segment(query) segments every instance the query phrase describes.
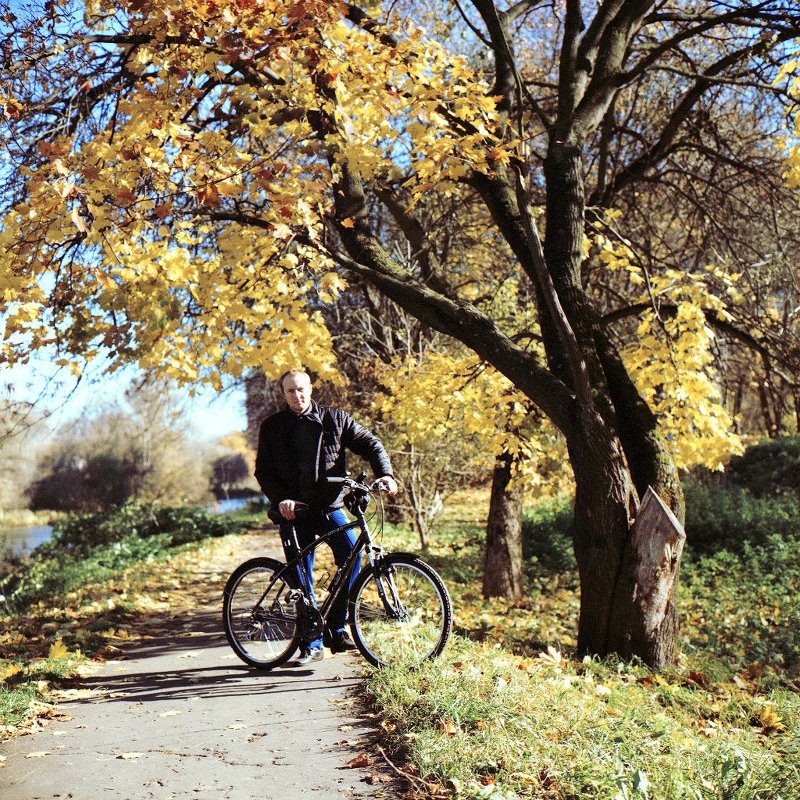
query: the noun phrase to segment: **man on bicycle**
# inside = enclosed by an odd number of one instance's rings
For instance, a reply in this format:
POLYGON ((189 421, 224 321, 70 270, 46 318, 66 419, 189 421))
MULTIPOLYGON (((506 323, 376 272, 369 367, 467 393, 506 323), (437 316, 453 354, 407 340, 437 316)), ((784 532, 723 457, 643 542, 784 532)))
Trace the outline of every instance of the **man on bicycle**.
MULTIPOLYGON (((347 523, 348 519, 342 509, 341 485, 327 483, 328 478, 346 477, 345 451, 349 450, 366 460, 389 494, 393 495, 398 491, 388 455, 380 441, 342 409, 319 405, 311 398, 312 386, 309 374, 301 369, 292 369, 282 375, 279 383, 288 408, 269 416, 260 426, 255 475, 261 488, 273 507, 278 509, 287 525, 294 524, 300 548, 306 547, 316 537, 347 523)), ((342 592, 331 610, 328 628, 321 638, 302 643, 299 664, 303 665, 323 658, 323 644, 336 653, 354 649, 355 645, 346 631, 347 592, 342 592)), ((357 539, 356 533, 349 529, 329 541, 337 566, 344 564, 357 539)), ((311 582, 313 551, 305 560, 305 575, 311 582)), ((358 573, 357 567, 351 575, 350 584, 354 581, 358 573)), ((306 587, 313 599, 313 584, 306 587)))

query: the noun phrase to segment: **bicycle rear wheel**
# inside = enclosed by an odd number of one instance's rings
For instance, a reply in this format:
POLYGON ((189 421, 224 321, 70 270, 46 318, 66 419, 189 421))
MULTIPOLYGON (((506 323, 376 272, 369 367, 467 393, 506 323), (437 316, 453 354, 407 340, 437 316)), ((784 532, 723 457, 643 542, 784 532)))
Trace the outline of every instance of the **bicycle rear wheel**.
POLYGON ((252 559, 240 565, 230 576, 224 589, 223 600, 223 625, 230 646, 241 660, 254 667, 269 668, 277 666, 287 661, 298 647, 300 636, 297 620, 296 601, 290 596, 296 586, 290 584, 288 577, 274 580, 275 575, 286 565, 271 558, 261 557, 252 559))
POLYGON ((452 607, 447 589, 438 574, 425 562, 410 554, 395 553, 385 556, 375 567, 365 570, 359 577, 350 594, 349 609, 351 630, 355 643, 366 659, 376 667, 413 665, 438 656, 444 648, 450 635, 452 626, 452 607))

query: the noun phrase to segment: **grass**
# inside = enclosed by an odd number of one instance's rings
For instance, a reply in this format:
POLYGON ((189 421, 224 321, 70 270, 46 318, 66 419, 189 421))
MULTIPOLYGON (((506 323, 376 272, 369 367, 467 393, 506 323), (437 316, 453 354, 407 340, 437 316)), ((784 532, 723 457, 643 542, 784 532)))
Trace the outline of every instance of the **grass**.
MULTIPOLYGON (((416 671, 379 671, 370 676, 369 687, 382 720, 389 756, 408 777, 417 797, 564 800, 797 800, 800 790, 800 535, 783 530, 780 536, 769 536, 762 525, 736 532, 743 504, 738 497, 727 519, 720 520, 728 538, 715 549, 708 536, 698 550, 685 552, 681 584, 682 634, 679 664, 663 674, 654 674, 642 665, 574 658, 578 584, 571 549, 569 512, 557 504, 541 507, 526 520, 527 594, 522 602, 486 601, 479 596, 483 528, 471 521, 444 525, 425 557, 442 572, 453 596, 458 634, 440 659, 416 671)), ((397 546, 408 546, 407 534, 396 532, 397 546)))

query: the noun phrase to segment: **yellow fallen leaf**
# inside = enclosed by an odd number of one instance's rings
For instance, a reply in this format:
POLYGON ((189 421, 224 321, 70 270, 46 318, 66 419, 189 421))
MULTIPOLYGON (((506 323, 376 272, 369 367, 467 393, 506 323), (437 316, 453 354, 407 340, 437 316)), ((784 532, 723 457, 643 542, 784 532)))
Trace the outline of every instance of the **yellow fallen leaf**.
POLYGON ((18 664, 9 664, 4 667, 0 668, 0 682, 4 681, 8 678, 22 671, 22 667, 18 664))
POLYGON ((68 658, 70 654, 68 649, 61 639, 57 639, 51 646, 49 650, 48 657, 50 659, 63 659, 68 658))
POLYGON ((52 754, 50 751, 39 751, 35 752, 27 753, 26 757, 27 759, 36 758, 41 758, 52 754))
POLYGON ((129 760, 141 758, 145 756, 146 754, 142 752, 125 752, 127 753, 122 753, 116 756, 118 759, 122 759, 129 760))
POLYGON ((785 726, 781 717, 774 708, 768 705, 762 708, 758 715, 759 721, 765 733, 778 732, 785 730, 785 726))

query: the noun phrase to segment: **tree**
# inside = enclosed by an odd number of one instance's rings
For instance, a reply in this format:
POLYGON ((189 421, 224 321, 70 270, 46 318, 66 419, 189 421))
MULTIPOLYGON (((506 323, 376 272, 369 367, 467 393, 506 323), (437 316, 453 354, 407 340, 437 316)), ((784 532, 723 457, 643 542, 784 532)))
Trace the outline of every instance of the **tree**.
POLYGON ((30 484, 35 476, 36 456, 44 438, 43 414, 35 408, 35 404, 16 401, 12 398, 12 387, 8 387, 8 396, 0 396, 0 457, 3 463, 3 469, 0 475, 0 511, 25 508, 25 490, 30 484))
MULTIPOLYGON (((718 115, 732 96, 774 102, 776 65, 800 30, 795 2, 601 0, 588 11, 576 0, 549 6, 525 0, 503 9, 485 0, 449 9, 413 3, 353 5, 319 0, 220 0, 210 3, 90 0, 85 8, 53 2, 35 23, 4 16, 3 132, 7 142, 0 282, 6 299, 5 360, 21 359, 29 348, 53 344, 72 365, 100 352, 190 381, 269 362, 276 375, 300 358, 321 373, 333 373, 329 337, 318 310, 340 290, 343 276, 358 276, 429 327, 461 341, 535 404, 565 437, 575 480, 575 551, 582 583, 578 646, 583 653, 635 655, 658 667, 673 658, 676 617, 673 586, 664 616, 643 641, 632 639, 639 609, 622 567, 632 560, 631 522, 649 485, 681 516, 682 498, 674 459, 654 412, 636 385, 620 351, 619 322, 587 271, 585 232, 594 208, 610 208, 669 172, 670 160, 683 148, 701 168, 726 161, 727 154, 706 144, 700 117, 718 115), (532 334, 494 319, 436 246, 435 230, 417 213, 422 204, 448 198, 485 206, 497 248, 512 257, 522 305, 536 321, 541 348, 531 348, 532 334), (376 207, 385 206, 413 252, 412 269, 394 257, 393 245, 374 224, 376 207), (553 54, 552 62, 526 72, 525 54, 535 46, 553 54), (416 25, 430 9, 447 23, 428 36, 416 25)), ((700 268, 672 249, 656 266, 690 274, 700 268)), ((663 181, 664 198, 679 196, 684 185, 663 181)), ((697 219, 712 220, 711 210, 696 202, 697 219)), ((627 308, 642 305, 639 295, 619 298, 627 308)))
POLYGON ((131 499, 174 503, 199 502, 207 498, 211 468, 211 454, 195 441, 197 436, 186 423, 186 414, 175 394, 163 383, 155 384, 133 385, 127 393, 126 404, 108 405, 93 416, 88 415, 68 423, 56 432, 48 449, 43 452, 38 467, 39 478, 29 488, 31 507, 61 510, 98 511, 118 506, 131 499))
POLYGON ((250 476, 251 472, 244 458, 240 453, 217 457, 212 464, 213 476, 213 487, 215 494, 221 494, 226 498, 230 498, 230 490, 237 484, 242 482, 250 476))

